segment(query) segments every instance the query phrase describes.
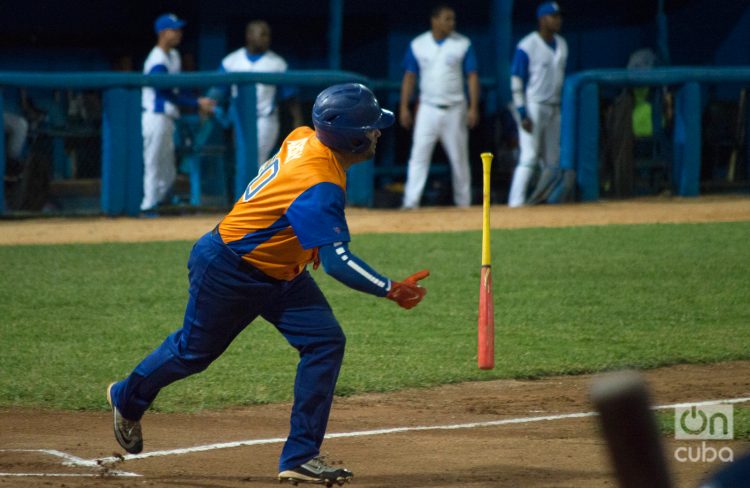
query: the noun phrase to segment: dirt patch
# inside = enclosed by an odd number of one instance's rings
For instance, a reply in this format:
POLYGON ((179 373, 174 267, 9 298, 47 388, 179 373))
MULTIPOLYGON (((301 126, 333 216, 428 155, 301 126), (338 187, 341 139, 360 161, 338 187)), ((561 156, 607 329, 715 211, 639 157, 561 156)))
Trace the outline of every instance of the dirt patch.
MULTIPOLYGON (((323 448, 334 462, 342 462, 356 473, 353 486, 368 487, 592 487, 615 486, 604 440, 599 435, 596 417, 533 421, 537 417, 589 412, 593 410, 587 398, 592 376, 582 375, 527 381, 504 380, 450 385, 429 389, 413 389, 385 394, 369 394, 335 399, 329 434, 358 432, 362 435, 327 439, 323 448), (442 426, 451 428, 374 432, 384 429, 442 426), (510 419, 525 419, 517 423, 491 424, 510 419)), ((275 485, 276 461, 288 427, 288 404, 207 412, 191 415, 146 414, 143 421, 147 457, 137 458, 112 456, 120 451, 111 433, 111 420, 108 413, 83 413, 12 409, 0 410, 3 449, 54 449, 93 463, 89 466, 65 466, 61 457, 40 451, 0 451, 0 473, 34 473, 38 476, 16 477, 0 475, 0 486, 197 486, 242 487, 275 485), (168 452, 176 449, 215 444, 202 452, 168 452), (126 473, 142 475, 136 478, 118 476, 126 473), (65 477, 41 477, 65 473, 65 477), (108 458, 97 465, 95 459, 108 458)), ((750 396, 750 361, 710 365, 683 365, 646 371, 655 405, 750 396)), ((695 486, 705 475, 719 467, 721 462, 677 462, 673 453, 679 447, 700 446, 698 442, 666 439, 664 451, 678 486, 695 486)), ((715 448, 730 447, 736 457, 750 448, 750 442, 713 442, 715 448)))
MULTIPOLYGON (((750 220, 750 197, 730 196, 726 197, 674 198, 647 198, 634 200, 551 206, 547 205, 513 209, 498 205, 491 208, 492 228, 555 227, 587 225, 729 221, 750 220)), ((219 214, 146 219, 128 218, 36 219, 13 221, 0 221, 0 244, 66 243, 71 242, 128 242, 184 239, 193 241, 215 226, 223 216, 219 214)), ((482 229, 482 208, 477 206, 463 209, 448 207, 430 207, 413 211, 353 209, 347 209, 347 220, 352 233, 452 231, 482 229)))
MULTIPOLYGON (((599 435, 595 417, 534 421, 533 417, 563 415, 592 411, 587 396, 592 377, 585 375, 526 381, 488 381, 335 399, 329 434, 371 431, 367 434, 329 438, 322 447, 335 462, 344 462, 355 474, 353 487, 590 487, 615 486, 605 444, 599 435), (453 426, 453 427, 410 430, 406 428, 453 426), (508 419, 526 419, 511 423, 497 423, 508 419)), ((204 412, 193 415, 147 414, 143 421, 146 449, 143 457, 122 456, 112 434, 109 412, 67 412, 21 409, 0 409, 0 486, 32 487, 157 486, 228 487, 276 486, 275 475, 280 445, 288 430, 289 404, 204 412), (180 452, 172 450, 213 444, 203 451, 180 452)), ((704 197, 695 199, 643 199, 619 202, 535 207, 512 210, 500 205, 492 208, 492 223, 495 228, 673 222, 750 221, 750 197, 704 197)), ((0 222, 0 244, 195 239, 219 222, 220 214, 173 218, 143 219, 49 219, 0 222)), ((750 397, 750 360, 713 365, 680 365, 645 372, 656 404, 750 397)), ((407 212, 352 209, 347 212, 352 233, 470 230, 481 228, 481 208, 430 208, 407 212)), ((675 461, 677 447, 696 447, 701 444, 665 439, 665 453, 678 486, 693 486, 721 463, 675 461)), ((750 443, 733 441, 713 445, 730 447, 736 457, 750 448, 750 443)))

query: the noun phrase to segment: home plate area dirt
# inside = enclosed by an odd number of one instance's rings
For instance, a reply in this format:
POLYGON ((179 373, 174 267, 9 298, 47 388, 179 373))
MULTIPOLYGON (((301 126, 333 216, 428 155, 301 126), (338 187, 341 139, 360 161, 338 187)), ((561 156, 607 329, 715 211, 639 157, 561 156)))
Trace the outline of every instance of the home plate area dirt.
MULTIPOLYGON (((335 399, 324 450, 329 462, 344 465, 355 473, 351 487, 589 487, 618 486, 589 396, 592 375, 579 375, 520 381, 506 380, 466 383, 427 389, 412 389, 386 394, 367 394, 335 399)), ((276 486, 277 459, 288 428, 288 403, 187 414, 148 413, 143 420, 145 448, 141 456, 125 456, 112 436, 110 412, 67 412, 14 408, 0 408, 0 487, 97 487, 101 486, 230 487, 276 486)), ((750 220, 749 198, 704 198, 691 200, 668 199, 520 209, 493 208, 494 227, 550 226, 648 222, 694 222, 750 220)), ((0 243, 121 241, 153 239, 193 239, 214 226, 220 215, 171 219, 100 219, 0 221, 0 243)), ((750 397, 750 360, 710 365, 679 365, 644 371, 654 405, 750 397)), ((481 209, 427 209, 414 212, 382 212, 356 209, 348 214, 353 233, 393 231, 466 230, 481 227, 481 209)), ((681 441, 664 437, 664 452, 676 487, 697 487, 701 480, 724 464, 718 459, 681 462, 674 457, 678 449, 722 448, 736 458, 750 450, 747 441, 681 441)))

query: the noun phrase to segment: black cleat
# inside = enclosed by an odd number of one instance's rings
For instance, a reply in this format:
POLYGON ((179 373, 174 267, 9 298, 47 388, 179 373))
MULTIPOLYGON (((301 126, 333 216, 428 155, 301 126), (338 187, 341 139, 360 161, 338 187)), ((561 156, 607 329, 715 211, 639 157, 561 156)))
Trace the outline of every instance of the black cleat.
POLYGON ((136 454, 141 452, 143 448, 143 441, 140 421, 132 421, 127 419, 122 416, 117 408, 113 403, 111 397, 111 389, 114 384, 114 382, 107 387, 106 397, 108 403, 112 409, 114 422, 114 432, 116 439, 123 449, 132 454, 136 454))
POLYGON ((330 466, 324 462, 322 457, 318 456, 295 468, 283 471, 279 473, 278 478, 280 482, 288 482, 296 486, 298 483, 321 484, 330 487, 337 483, 340 486, 347 482, 352 481, 353 473, 345 468, 335 468, 330 466))

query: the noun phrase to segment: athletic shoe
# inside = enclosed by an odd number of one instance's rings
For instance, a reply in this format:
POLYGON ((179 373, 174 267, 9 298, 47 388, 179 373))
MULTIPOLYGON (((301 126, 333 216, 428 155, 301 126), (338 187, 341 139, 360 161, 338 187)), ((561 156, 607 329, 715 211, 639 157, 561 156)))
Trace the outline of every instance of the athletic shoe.
POLYGON ((114 383, 108 386, 106 394, 108 403, 112 409, 114 422, 114 432, 116 439, 123 449, 132 454, 136 454, 141 452, 143 448, 143 441, 140 421, 132 421, 127 419, 122 416, 117 408, 114 404, 111 397, 111 389, 114 383))
POLYGON ((280 482, 287 481, 295 485, 299 483, 324 484, 329 487, 335 483, 341 485, 352 480, 353 472, 343 468, 335 468, 328 465, 320 455, 310 460, 298 467, 280 472, 278 478, 280 482))

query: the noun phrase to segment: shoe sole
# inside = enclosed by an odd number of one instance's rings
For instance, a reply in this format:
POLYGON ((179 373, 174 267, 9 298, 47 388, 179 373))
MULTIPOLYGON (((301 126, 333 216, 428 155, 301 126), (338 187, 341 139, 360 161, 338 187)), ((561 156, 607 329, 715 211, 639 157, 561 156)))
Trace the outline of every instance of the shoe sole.
POLYGON ((131 454, 137 454, 141 452, 143 448, 142 442, 138 445, 131 447, 129 447, 128 443, 122 438, 117 427, 117 417, 118 413, 113 403, 111 396, 111 389, 115 382, 109 384, 106 391, 106 395, 107 401, 112 410, 113 416, 113 428, 115 437, 118 443, 124 449, 131 454))
POLYGON ((313 484, 324 485, 328 487, 332 487, 335 484, 342 486, 352 480, 352 477, 340 477, 335 480, 329 480, 318 478, 308 477, 299 473, 285 471, 279 474, 278 477, 279 483, 287 482, 295 486, 299 484, 313 484))

